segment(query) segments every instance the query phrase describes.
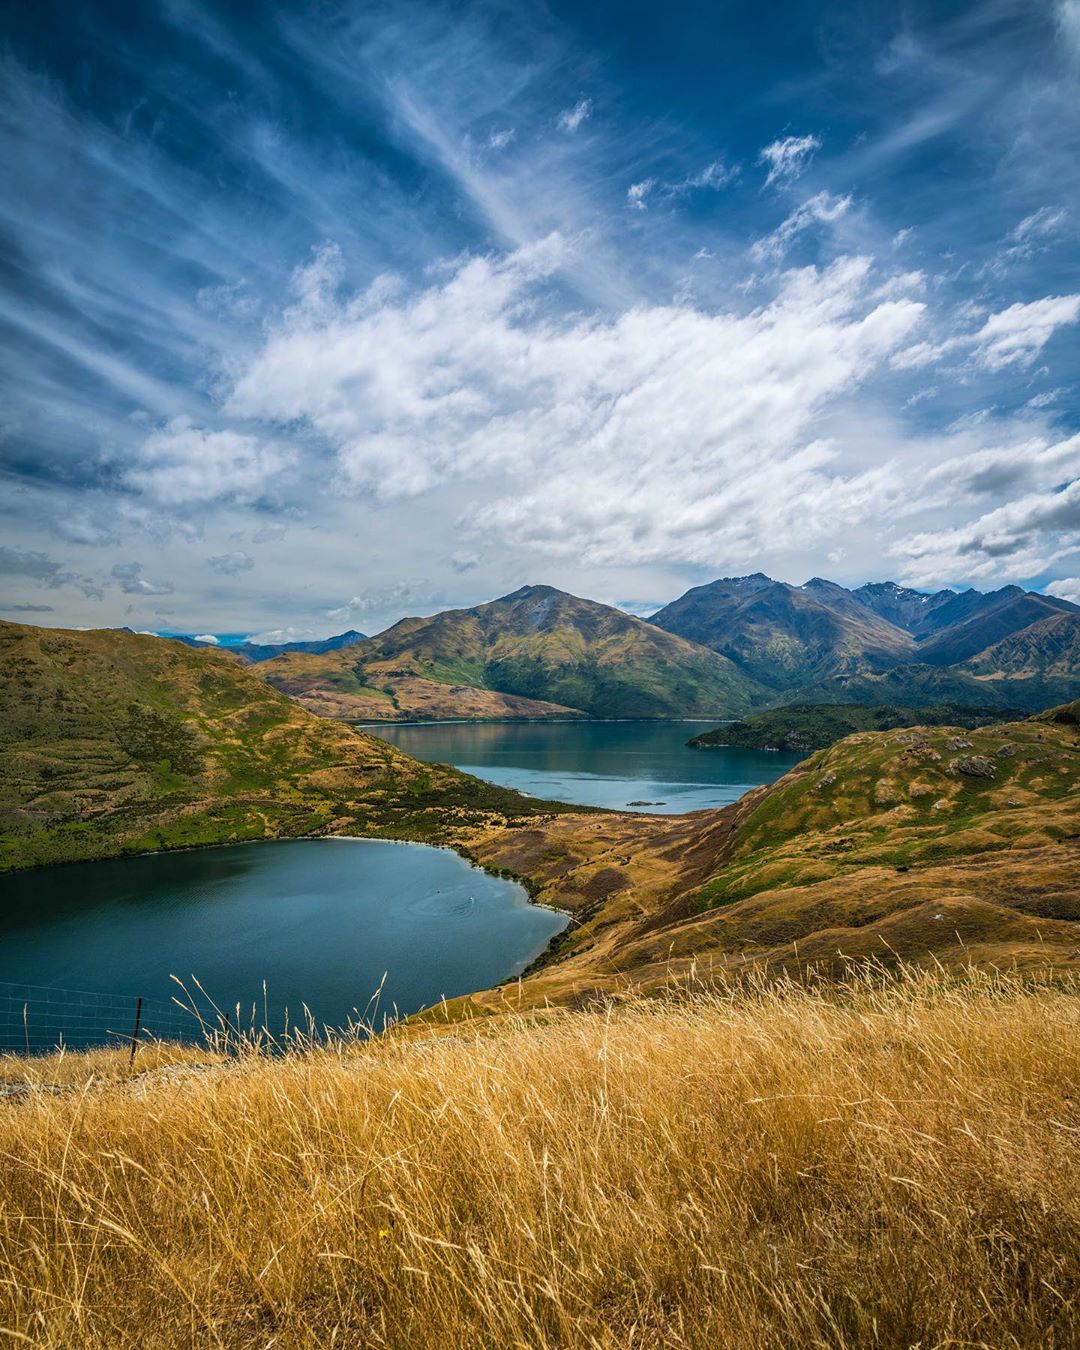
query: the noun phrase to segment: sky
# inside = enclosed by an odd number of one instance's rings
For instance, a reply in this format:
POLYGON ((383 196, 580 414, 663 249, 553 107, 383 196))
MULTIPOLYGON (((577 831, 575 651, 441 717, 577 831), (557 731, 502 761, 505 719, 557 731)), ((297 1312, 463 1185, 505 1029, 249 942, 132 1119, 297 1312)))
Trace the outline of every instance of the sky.
POLYGON ((923 589, 1020 583, 1080 602, 1080 0, 643 3, 639 0, 256 3, 252 0, 4 0, 0 39, 0 618, 43 624, 290 639, 364 630, 543 582, 646 615, 696 583, 759 570, 797 584, 817 574, 851 585, 890 578, 923 589))

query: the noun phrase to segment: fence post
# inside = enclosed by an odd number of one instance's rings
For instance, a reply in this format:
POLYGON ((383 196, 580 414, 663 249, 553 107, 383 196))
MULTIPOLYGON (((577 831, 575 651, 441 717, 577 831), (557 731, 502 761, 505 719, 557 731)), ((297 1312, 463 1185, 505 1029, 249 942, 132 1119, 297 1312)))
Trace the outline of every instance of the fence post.
POLYGON ((26 1056, 30 1057, 30 1045, 28 1027, 28 1002, 24 1001, 23 1008, 24 1036, 24 1043, 26 1056))
POLYGON ((141 1022, 141 1017, 143 1001, 142 996, 138 996, 136 1005, 134 1029, 132 1036, 131 1047, 129 1061, 129 1073, 133 1067, 137 1046, 141 1022))

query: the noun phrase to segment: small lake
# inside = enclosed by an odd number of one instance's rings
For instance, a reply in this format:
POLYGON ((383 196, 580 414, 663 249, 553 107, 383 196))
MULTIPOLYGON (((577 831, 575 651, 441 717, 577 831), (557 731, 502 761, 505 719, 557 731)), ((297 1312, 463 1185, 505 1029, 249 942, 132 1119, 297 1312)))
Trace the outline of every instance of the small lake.
POLYGON ((751 789, 779 778, 803 758, 796 754, 734 748, 690 749, 686 743, 690 737, 716 724, 707 722, 582 721, 545 723, 452 723, 364 725, 363 730, 391 741, 416 759, 449 764, 488 781, 546 799, 614 809, 670 814, 725 806, 751 789))
POLYGON ((148 999, 144 1023, 166 1035, 196 1023, 168 1010, 167 1001, 180 992, 169 976, 195 976, 223 1010, 240 1002, 245 1024, 254 1005, 259 1026, 266 1010, 271 1030, 281 1030, 286 1006, 293 1021, 302 1021, 305 1002, 318 1025, 341 1026, 364 1009, 386 975, 378 1011, 410 1013, 441 1000, 493 985, 522 971, 566 924, 566 916, 530 904, 522 887, 474 868, 448 849, 371 840, 331 839, 258 843, 42 868, 0 877, 0 1047, 41 1049, 56 1043, 62 1031, 67 1045, 100 1043, 108 1032, 131 1034, 132 994, 148 999), (55 986, 89 992, 80 1000, 23 986, 55 986))

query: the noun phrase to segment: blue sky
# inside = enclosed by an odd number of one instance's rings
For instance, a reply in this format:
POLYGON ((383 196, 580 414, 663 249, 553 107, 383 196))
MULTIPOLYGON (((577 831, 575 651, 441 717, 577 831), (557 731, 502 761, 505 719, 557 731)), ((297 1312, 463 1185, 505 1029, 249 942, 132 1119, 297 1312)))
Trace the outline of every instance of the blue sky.
POLYGON ((1031 584, 1080 600, 1080 0, 798 4, 292 4, 7 0, 0 35, 0 259, 2 616, 52 624, 310 636, 475 602, 539 581, 646 612, 703 579, 761 569, 796 583, 818 573, 848 583, 891 577, 919 586, 1031 584))

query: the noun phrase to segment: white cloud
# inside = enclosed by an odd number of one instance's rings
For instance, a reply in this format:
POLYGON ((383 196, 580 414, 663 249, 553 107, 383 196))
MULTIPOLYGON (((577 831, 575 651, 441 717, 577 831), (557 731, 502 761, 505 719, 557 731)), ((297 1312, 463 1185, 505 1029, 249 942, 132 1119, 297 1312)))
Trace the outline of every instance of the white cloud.
POLYGON ((1080 0, 1057 0, 1056 13, 1058 29, 1063 43, 1073 56, 1080 58, 1080 0))
POLYGON ((1000 278, 1015 264, 1028 261, 1047 250, 1064 225, 1068 215, 1063 208, 1043 206, 1023 219, 1008 235, 1004 243, 990 260, 980 269, 979 276, 990 275, 1000 278))
POLYGON ((1054 596, 1071 602, 1080 605, 1080 577, 1058 579, 1051 582, 1044 588, 1046 592, 1054 596))
POLYGON ((194 635, 193 640, 197 642, 213 646, 220 645, 219 640, 215 634, 201 634, 199 635, 194 635))
POLYGON ((893 365, 900 369, 918 369, 935 363, 951 353, 961 354, 973 365, 995 373, 1013 365, 1022 369, 1031 365, 1059 327, 1076 323, 1080 317, 1080 294, 1063 296, 1048 296, 1032 302, 1018 303, 987 317, 979 328, 966 334, 955 335, 938 342, 921 342, 898 352, 893 358, 893 365))
POLYGON ((117 564, 111 569, 111 576, 118 582, 122 592, 142 596, 160 596, 172 594, 174 589, 173 584, 166 582, 154 582, 142 576, 142 563, 132 561, 127 563, 117 564))
MULTIPOLYGON (((229 430, 215 431, 195 426, 189 418, 176 418, 148 436, 121 475, 123 483, 164 507, 205 504, 222 498, 250 502, 261 495, 275 476, 291 461, 291 454, 251 436, 229 430)), ((312 311, 304 308, 306 318, 312 311)))
MULTIPOLYGON (((343 485, 387 499, 414 494, 463 477, 509 478, 516 486, 470 514, 471 525, 519 544, 603 562, 750 556, 764 544, 830 530, 835 519, 873 509, 889 489, 889 473, 874 467, 850 473, 837 467, 837 450, 816 431, 817 417, 837 398, 854 389, 910 337, 924 306, 910 297, 876 298, 870 263, 858 257, 786 274, 775 301, 745 316, 670 304, 638 307, 611 318, 554 318, 539 301, 542 288, 568 246, 555 239, 501 258, 469 259, 439 285, 377 305, 344 298, 335 316, 316 326, 284 322, 238 381, 229 404, 233 414, 279 420, 307 420, 335 446, 343 485)), ((392 607, 386 596, 366 594, 330 612, 333 619, 392 607)))
POLYGON ((768 166, 766 187, 777 180, 789 180, 798 177, 805 170, 814 154, 821 146, 822 142, 818 136, 812 134, 800 137, 789 136, 776 140, 762 149, 757 162, 768 166))
POLYGON ((727 166, 724 161, 719 159, 711 162, 698 172, 687 177, 682 183, 677 185, 677 190, 706 188, 719 191, 734 181, 740 174, 739 166, 727 166))
POLYGON ((1017 303, 990 317, 973 337, 975 360, 989 370, 996 371, 1010 365, 1027 366, 1037 357, 1058 327, 1075 323, 1080 316, 1080 295, 1051 296, 1029 303, 1017 303))
POLYGON ((287 626, 250 634, 243 641, 255 645, 263 645, 278 646, 290 643, 302 641, 316 640, 326 635, 311 628, 303 628, 292 626, 287 626))
POLYGON ((781 259, 794 239, 800 234, 815 224, 833 222, 845 215, 852 205, 851 195, 837 196, 823 190, 800 205, 770 234, 755 241, 751 247, 751 256, 758 262, 777 261, 781 259))
POLYGON ((216 572, 223 575, 236 575, 254 568, 254 559, 248 554, 240 549, 223 554, 209 557, 207 561, 209 567, 216 572))
POLYGON ((627 190, 627 201, 631 207, 640 210, 645 210, 647 206, 646 199, 655 184, 655 179, 650 178, 631 184, 627 190))
POLYGON ((557 119, 557 125, 561 130, 571 133, 576 132, 583 123, 591 116, 593 107, 591 99, 583 97, 572 107, 563 111, 557 119))
POLYGON ((980 513, 965 523, 907 536, 892 547, 892 555, 900 560, 900 574, 915 585, 934 586, 958 579, 1015 579, 1038 575, 1080 551, 1080 434, 1056 442, 1029 438, 995 451, 982 451, 945 460, 926 476, 922 505, 959 509, 980 497, 997 498, 1002 504, 980 513))
POLYGON ((514 139, 516 134, 514 128, 504 128, 493 130, 490 134, 488 140, 489 147, 494 150, 502 150, 509 146, 514 139))

